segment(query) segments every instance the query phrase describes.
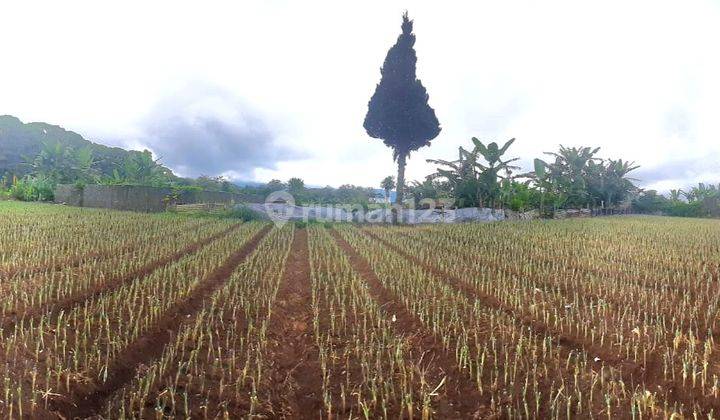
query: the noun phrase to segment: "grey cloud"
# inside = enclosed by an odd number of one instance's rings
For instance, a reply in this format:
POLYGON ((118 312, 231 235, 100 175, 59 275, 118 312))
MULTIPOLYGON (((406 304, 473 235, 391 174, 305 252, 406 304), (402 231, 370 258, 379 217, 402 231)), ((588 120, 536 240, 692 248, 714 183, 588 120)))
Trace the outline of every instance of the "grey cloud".
POLYGON ((692 158, 672 160, 654 166, 642 167, 632 173, 632 177, 638 179, 642 185, 648 185, 663 181, 674 181, 680 187, 684 187, 690 184, 694 180, 708 173, 716 173, 720 172, 720 162, 717 158, 705 157, 703 158, 692 158))
POLYGON ((244 179, 251 179, 256 168, 275 169, 278 162, 305 158, 304 154, 278 143, 277 135, 263 116, 239 99, 215 88, 202 87, 179 93, 161 102, 154 112, 149 114, 144 125, 142 143, 146 144, 160 158, 162 163, 185 176, 216 175, 231 171, 244 179))

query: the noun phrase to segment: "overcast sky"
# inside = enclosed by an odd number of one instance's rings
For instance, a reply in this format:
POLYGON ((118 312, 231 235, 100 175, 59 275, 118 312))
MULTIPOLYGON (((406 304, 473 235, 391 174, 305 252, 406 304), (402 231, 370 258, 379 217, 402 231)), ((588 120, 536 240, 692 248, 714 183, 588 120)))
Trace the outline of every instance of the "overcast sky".
POLYGON ((400 32, 401 14, 406 8, 415 24, 418 75, 427 89, 443 130, 430 146, 410 155, 407 177, 420 180, 433 170, 426 158, 455 158, 458 146, 470 144, 470 137, 501 141, 518 138, 511 150, 529 170, 531 159, 563 146, 601 146, 600 156, 633 160, 643 166, 636 174, 643 186, 665 190, 704 181, 720 183, 720 2, 714 1, 400 1, 305 1, 182 2, 141 1, 103 2, 94 1, 50 2, 19 1, 0 4, 0 114, 13 114, 25 122, 42 121, 60 125, 99 143, 151 150, 179 174, 189 176, 226 174, 230 178, 263 181, 300 176, 310 185, 357 184, 376 187, 384 176, 396 173, 391 152, 378 140, 369 138, 361 126, 386 53, 400 32))

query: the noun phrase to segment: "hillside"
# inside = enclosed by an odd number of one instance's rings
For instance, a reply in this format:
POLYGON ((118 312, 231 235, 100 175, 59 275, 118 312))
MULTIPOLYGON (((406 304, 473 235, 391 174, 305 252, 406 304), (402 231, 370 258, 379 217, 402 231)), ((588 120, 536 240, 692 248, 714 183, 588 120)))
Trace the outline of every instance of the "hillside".
POLYGON ((31 168, 26 164, 28 159, 32 160, 40 152, 43 142, 59 142, 65 147, 76 149, 88 147, 92 152, 98 170, 105 176, 111 176, 114 169, 120 167, 127 157, 139 152, 125 150, 121 148, 104 146, 85 139, 80 135, 74 132, 65 130, 61 127, 41 122, 25 123, 13 116, 3 114, 0 118, 0 177, 5 176, 9 178, 14 175, 21 177, 29 173, 31 168))

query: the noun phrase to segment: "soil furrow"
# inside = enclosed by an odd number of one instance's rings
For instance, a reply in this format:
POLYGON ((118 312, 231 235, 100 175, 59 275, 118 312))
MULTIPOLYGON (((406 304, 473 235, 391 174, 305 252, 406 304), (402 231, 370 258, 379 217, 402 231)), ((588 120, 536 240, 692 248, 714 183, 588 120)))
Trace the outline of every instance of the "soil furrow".
POLYGON ((476 300, 488 307, 499 310, 516 319, 521 323, 536 333, 552 337, 559 345, 572 352, 584 352, 592 359, 618 370, 624 382, 630 384, 644 383, 645 388, 654 391, 659 391, 662 396, 690 407, 697 404, 708 411, 712 410, 716 412, 720 411, 720 402, 708 396, 698 395, 690 388, 685 387, 680 383, 664 380, 662 372, 662 361, 657 359, 653 354, 648 354, 646 366, 626 358, 616 352, 588 342, 582 339, 560 332, 529 316, 525 315, 506 305, 495 297, 481 292, 469 284, 436 267, 427 264, 393 244, 366 230, 361 230, 364 234, 381 243, 413 263, 421 266, 452 287, 469 298, 476 300))
POLYGON ((270 358, 273 362, 271 377, 272 385, 270 400, 276 415, 288 418, 303 418, 314 419, 322 417, 322 380, 318 350, 314 342, 312 302, 312 284, 310 273, 308 234, 306 229, 296 229, 293 242, 268 326, 268 333, 270 358))
POLYGON ((4 320, 0 326, 0 330, 3 336, 11 333, 22 319, 26 323, 50 312, 54 314, 74 308, 88 300, 106 293, 110 293, 136 278, 146 276, 158 269, 180 259, 185 256, 196 252, 207 245, 227 235, 240 228, 242 224, 238 223, 225 230, 195 242, 171 255, 161 258, 124 275, 106 280, 92 289, 79 294, 62 299, 58 301, 51 302, 22 311, 11 319, 4 320))
POLYGON ((489 405, 490 394, 481 395, 470 379, 458 369, 455 357, 444 350, 441 342, 429 331, 424 327, 420 320, 409 311, 381 282, 367 260, 360 255, 335 229, 331 229, 331 233, 337 244, 345 253, 354 269, 368 284, 370 294, 386 313, 395 315, 396 321, 392 324, 396 333, 406 336, 410 341, 413 348, 428 349, 425 358, 429 357, 446 375, 445 398, 440 401, 442 405, 435 407, 439 418, 457 418, 463 413, 474 413, 478 415, 482 415, 483 404, 486 409, 489 405))
POLYGON ((170 343, 183 323, 191 321, 194 315, 201 310, 205 300, 221 287, 229 278, 235 270, 250 254, 271 229, 271 225, 267 225, 257 233, 236 252, 229 257, 227 261, 206 276, 186 298, 172 307, 154 327, 152 331, 144 335, 129 346, 118 355, 107 369, 107 380, 91 391, 74 395, 74 402, 57 407, 57 411, 67 418, 84 418, 98 415, 104 404, 106 399, 133 379, 139 367, 146 365, 161 356, 166 345, 170 343))

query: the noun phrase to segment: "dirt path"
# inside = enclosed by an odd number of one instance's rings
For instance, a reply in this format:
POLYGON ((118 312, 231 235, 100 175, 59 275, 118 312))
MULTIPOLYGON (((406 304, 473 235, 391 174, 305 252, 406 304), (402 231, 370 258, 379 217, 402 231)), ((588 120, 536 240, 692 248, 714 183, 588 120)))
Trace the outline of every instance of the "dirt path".
POLYGON ((454 356, 445 351, 442 345, 429 330, 425 328, 419 319, 406 309, 381 282, 366 259, 361 256, 336 230, 332 228, 331 233, 336 242, 348 257, 353 268, 368 283, 370 294, 386 313, 395 315, 397 321, 393 323, 393 327, 397 334, 408 337, 412 348, 425 350, 425 359, 429 360, 444 373, 446 382, 444 387, 445 397, 435 408, 437 418, 470 418, 484 415, 489 406, 489 394, 481 396, 469 377, 459 370, 454 356))
POLYGON ((322 417, 322 379, 318 351, 314 343, 312 301, 312 285, 311 281, 307 229, 296 229, 293 242, 268 327, 270 371, 269 375, 272 382, 270 399, 273 417, 316 419, 322 417))
POLYGON ((467 283, 445 271, 424 262, 389 242, 366 230, 359 230, 369 237, 377 241, 413 263, 427 270, 462 294, 471 299, 480 301, 484 306, 499 310, 512 317, 538 334, 551 336, 563 350, 565 355, 570 352, 585 352, 590 360, 596 360, 597 365, 602 364, 617 369, 625 383, 635 383, 642 382, 648 389, 659 390, 661 395, 671 401, 682 403, 689 408, 698 403, 704 410, 720 412, 720 401, 708 396, 699 395, 690 387, 685 387, 674 381, 668 381, 664 379, 662 369, 662 361, 657 359, 653 353, 649 355, 645 366, 623 356, 617 352, 592 343, 588 340, 563 333, 543 323, 508 306, 493 296, 483 293, 467 283))
POLYGON ((268 224, 247 242, 224 263, 206 276, 185 300, 172 307, 155 326, 153 330, 136 341, 119 354, 108 368, 108 380, 91 391, 77 394, 73 397, 74 402, 57 408, 58 412, 69 418, 79 417, 84 418, 99 415, 106 399, 133 379, 138 368, 142 365, 148 365, 161 356, 165 346, 171 342, 184 322, 192 322, 194 315, 201 310, 205 299, 209 297, 224 284, 235 270, 257 246, 272 227, 268 224))
POLYGON ((27 324, 32 320, 40 317, 50 312, 55 315, 62 311, 66 312, 90 299, 107 293, 111 293, 121 287, 126 283, 130 282, 137 278, 146 276, 160 268, 176 261, 187 255, 192 254, 210 243, 228 235, 234 231, 240 228, 241 224, 236 224, 227 229, 195 242, 169 256, 164 257, 151 262, 146 265, 119 277, 107 279, 103 283, 75 295, 64 298, 58 301, 53 301, 23 310, 16 314, 3 320, 0 326, 0 332, 5 336, 12 333, 18 323, 22 320, 27 324))

